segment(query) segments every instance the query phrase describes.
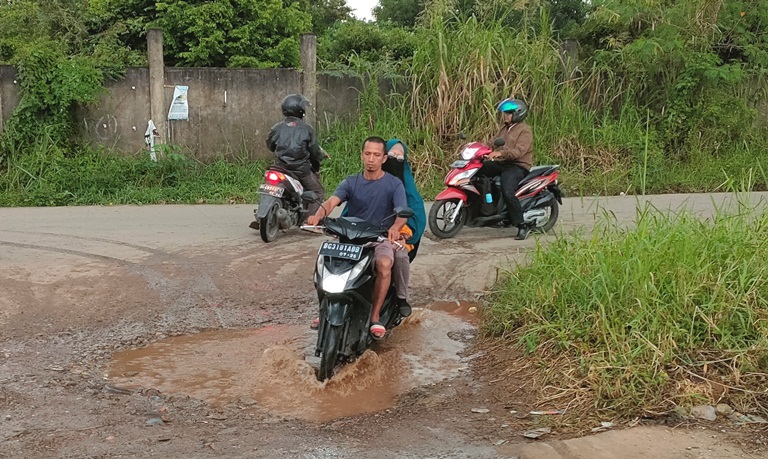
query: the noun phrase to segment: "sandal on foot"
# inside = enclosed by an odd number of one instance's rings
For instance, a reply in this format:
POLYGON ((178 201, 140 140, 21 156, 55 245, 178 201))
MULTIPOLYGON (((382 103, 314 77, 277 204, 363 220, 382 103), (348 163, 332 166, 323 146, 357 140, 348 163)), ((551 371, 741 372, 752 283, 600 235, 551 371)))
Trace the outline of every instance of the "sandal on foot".
POLYGON ((370 328, 370 333, 374 340, 380 340, 384 338, 386 334, 386 328, 382 324, 378 322, 374 322, 370 328))
POLYGON ((319 316, 312 321, 310 325, 310 329, 315 330, 317 330, 319 327, 319 316))

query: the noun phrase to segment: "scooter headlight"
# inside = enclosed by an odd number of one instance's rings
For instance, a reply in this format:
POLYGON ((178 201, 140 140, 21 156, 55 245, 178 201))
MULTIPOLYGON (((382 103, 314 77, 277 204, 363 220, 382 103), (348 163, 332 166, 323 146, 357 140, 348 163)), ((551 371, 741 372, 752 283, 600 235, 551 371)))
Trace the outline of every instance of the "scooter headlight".
POLYGON ((466 148, 462 151, 460 155, 464 160, 468 160, 474 157, 474 156, 477 152, 480 149, 476 147, 474 148, 466 148))
POLYGON ((339 274, 329 274, 325 275, 322 279, 322 287, 325 292, 330 293, 342 293, 345 289, 348 280, 352 271, 352 270, 339 274))
POLYGON ((365 268, 371 255, 369 255, 362 258, 353 268, 350 272, 349 279, 355 280, 362 272, 365 268))
POLYGON ((470 179, 476 173, 478 169, 474 169, 462 172, 451 178, 447 185, 452 186, 460 186, 469 183, 470 179))
POLYGON ((353 268, 345 272, 338 274, 330 274, 324 271, 321 276, 322 281, 322 289, 328 293, 342 293, 348 287, 348 283, 358 278, 365 268, 370 258, 370 254, 355 264, 353 268))

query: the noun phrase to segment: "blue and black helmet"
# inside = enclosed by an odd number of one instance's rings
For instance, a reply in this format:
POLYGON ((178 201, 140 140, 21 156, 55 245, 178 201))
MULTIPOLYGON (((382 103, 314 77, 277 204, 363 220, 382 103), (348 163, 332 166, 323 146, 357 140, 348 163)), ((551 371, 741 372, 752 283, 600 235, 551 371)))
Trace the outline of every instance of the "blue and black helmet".
POLYGON ((517 123, 521 122, 526 118, 528 110, 527 104, 521 100, 508 98, 503 100, 498 104, 497 109, 501 112, 506 113, 510 113, 513 115, 512 120, 513 123, 517 123))

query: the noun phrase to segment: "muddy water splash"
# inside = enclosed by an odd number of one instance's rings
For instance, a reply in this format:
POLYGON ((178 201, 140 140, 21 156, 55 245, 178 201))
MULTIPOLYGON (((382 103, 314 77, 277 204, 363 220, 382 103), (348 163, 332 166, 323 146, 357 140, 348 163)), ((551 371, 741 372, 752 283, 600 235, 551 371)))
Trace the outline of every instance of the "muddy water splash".
POLYGON ((473 334, 473 315, 467 310, 475 304, 451 302, 435 304, 426 309, 416 309, 411 317, 393 331, 386 340, 365 353, 354 362, 339 369, 332 379, 324 383, 316 381, 315 370, 318 360, 314 355, 316 332, 310 332, 307 327, 278 325, 249 330, 225 330, 165 339, 143 348, 117 353, 108 375, 114 383, 126 387, 151 387, 168 394, 184 394, 219 406, 239 398, 252 398, 272 414, 287 417, 321 421, 386 409, 394 405, 397 396, 414 388, 456 376, 467 364, 457 355, 466 347, 459 337, 473 334))

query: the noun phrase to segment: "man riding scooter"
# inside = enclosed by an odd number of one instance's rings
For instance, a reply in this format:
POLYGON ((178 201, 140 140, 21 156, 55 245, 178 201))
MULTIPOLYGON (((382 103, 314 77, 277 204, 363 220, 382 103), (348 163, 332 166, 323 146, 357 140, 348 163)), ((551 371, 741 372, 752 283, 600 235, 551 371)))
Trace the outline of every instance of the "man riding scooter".
MULTIPOLYGON (((320 163, 330 156, 317 144, 317 137, 312 127, 303 120, 311 102, 301 94, 290 94, 281 101, 281 109, 284 119, 274 125, 271 129, 266 140, 266 147, 273 153, 275 160, 275 165, 299 180, 305 191, 314 192, 319 198, 310 204, 307 215, 312 215, 319 207, 324 197, 324 189, 319 176, 320 163)), ((259 221, 255 220, 249 227, 259 229, 259 221)))
MULTIPOLYGON (((408 281, 410 274, 410 264, 417 254, 421 239, 426 227, 426 216, 423 198, 417 188, 412 170, 408 160, 408 149, 404 142, 398 139, 390 139, 385 146, 386 160, 382 166, 382 170, 398 178, 404 185, 408 207, 413 210, 413 214, 400 230, 403 235, 406 251, 396 251, 392 271, 400 314, 404 317, 411 316, 412 308, 408 300, 408 281)), ((315 318, 310 325, 310 329, 317 330, 319 326, 319 318, 315 318)), ((341 214, 348 215, 347 207, 341 214)))
POLYGON ((507 225, 518 227, 517 240, 525 240, 532 228, 532 224, 524 222, 522 206, 515 194, 520 183, 529 173, 533 163, 533 138, 532 129, 524 121, 528 112, 528 107, 522 100, 507 98, 500 102, 497 107, 498 111, 502 113, 502 123, 497 138, 502 138, 506 143, 488 156, 490 160, 485 161, 477 174, 490 177, 501 176, 502 193, 506 204, 507 212, 507 225))

